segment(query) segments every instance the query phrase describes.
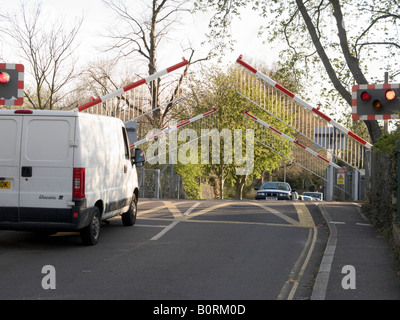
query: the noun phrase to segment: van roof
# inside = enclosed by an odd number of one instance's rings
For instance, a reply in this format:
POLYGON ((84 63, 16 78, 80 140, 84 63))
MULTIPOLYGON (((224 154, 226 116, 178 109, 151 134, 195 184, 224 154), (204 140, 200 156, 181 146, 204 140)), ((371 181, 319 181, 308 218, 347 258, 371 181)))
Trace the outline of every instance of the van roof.
POLYGON ((87 113, 71 111, 49 110, 23 110, 13 109, 11 110, 0 110, 0 116, 18 116, 31 115, 35 116, 56 117, 71 117, 88 118, 109 119, 106 121, 114 121, 123 124, 122 120, 118 118, 114 117, 107 116, 87 113))
POLYGON ((55 116, 76 117, 78 113, 70 111, 49 110, 29 110, 13 109, 11 110, 0 110, 0 116, 4 115, 2 116, 8 115, 6 116, 14 115, 18 116, 19 115, 24 116, 22 115, 27 115, 48 116, 55 116))

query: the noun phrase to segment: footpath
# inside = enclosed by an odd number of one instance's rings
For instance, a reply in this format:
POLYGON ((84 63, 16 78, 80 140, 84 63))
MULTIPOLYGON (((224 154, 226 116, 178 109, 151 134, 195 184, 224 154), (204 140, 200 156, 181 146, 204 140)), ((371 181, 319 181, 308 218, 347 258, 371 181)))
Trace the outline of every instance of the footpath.
POLYGON ((330 229, 330 235, 315 283, 311 300, 400 300, 400 276, 395 269, 392 251, 392 245, 382 236, 377 233, 360 211, 360 206, 354 203, 322 202, 318 206, 330 229))

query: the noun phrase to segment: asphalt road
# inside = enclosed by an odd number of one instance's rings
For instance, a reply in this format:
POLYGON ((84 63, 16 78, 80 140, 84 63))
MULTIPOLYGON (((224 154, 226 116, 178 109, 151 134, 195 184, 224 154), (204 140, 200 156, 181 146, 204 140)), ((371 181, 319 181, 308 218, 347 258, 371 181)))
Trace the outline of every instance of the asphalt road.
POLYGON ((81 299, 178 300, 296 300, 309 299, 327 239, 327 228, 314 204, 288 202, 193 200, 170 201, 152 200, 140 200, 136 226, 124 228, 120 219, 112 219, 109 224, 102 227, 99 244, 92 247, 84 247, 77 233, 59 233, 46 238, 39 237, 33 233, 6 231, 0 231, 0 299, 81 299), (53 271, 43 270, 43 266, 51 266, 53 271), (54 288, 45 289, 46 284, 54 284, 54 288))

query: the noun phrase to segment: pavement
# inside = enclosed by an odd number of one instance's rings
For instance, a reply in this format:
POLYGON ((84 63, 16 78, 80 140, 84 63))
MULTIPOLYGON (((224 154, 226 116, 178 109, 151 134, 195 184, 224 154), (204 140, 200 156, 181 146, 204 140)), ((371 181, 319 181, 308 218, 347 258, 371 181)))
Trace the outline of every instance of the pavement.
POLYGON ((314 286, 311 300, 400 300, 400 275, 395 269, 392 248, 392 244, 375 230, 362 213, 360 209, 360 204, 354 203, 323 202, 317 205, 329 227, 330 233, 328 241, 314 286))

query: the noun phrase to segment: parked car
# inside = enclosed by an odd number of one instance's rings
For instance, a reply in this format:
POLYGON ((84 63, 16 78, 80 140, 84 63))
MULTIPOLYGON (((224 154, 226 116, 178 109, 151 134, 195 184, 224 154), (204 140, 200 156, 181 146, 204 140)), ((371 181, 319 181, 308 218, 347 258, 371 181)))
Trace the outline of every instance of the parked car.
POLYGON ((292 190, 291 187, 288 183, 282 182, 266 182, 262 184, 260 188, 255 188, 255 190, 257 190, 255 197, 256 200, 292 200, 292 193, 296 190, 292 190))
POLYGON ((305 195, 303 194, 304 195, 299 195, 299 200, 302 201, 316 201, 315 198, 314 198, 310 196, 305 195))
POLYGON ((323 193, 319 192, 303 192, 303 195, 312 197, 316 199, 316 201, 323 201, 323 193))

